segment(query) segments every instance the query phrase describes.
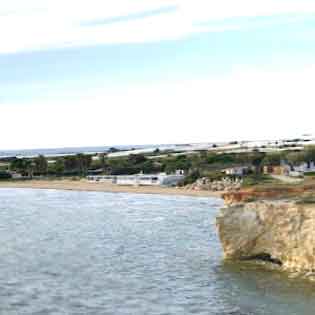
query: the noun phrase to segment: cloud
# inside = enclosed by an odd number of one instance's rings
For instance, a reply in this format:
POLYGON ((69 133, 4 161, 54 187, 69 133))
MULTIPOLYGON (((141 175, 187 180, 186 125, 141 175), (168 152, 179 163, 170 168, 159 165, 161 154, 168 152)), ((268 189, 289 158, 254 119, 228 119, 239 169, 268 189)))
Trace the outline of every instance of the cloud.
POLYGON ((81 94, 77 101, 67 102, 52 102, 25 104, 0 105, 0 116, 5 117, 0 126, 0 133, 5 134, 14 127, 24 133, 16 132, 0 139, 0 149, 22 148, 97 145, 203 142, 223 140, 230 141, 236 139, 258 139, 297 136, 306 132, 314 132, 314 105, 315 100, 313 85, 315 74, 315 64, 299 70, 281 71, 271 71, 261 68, 235 69, 230 75, 200 80, 189 80, 131 87, 121 90, 117 87, 105 92, 97 89, 81 94))
POLYGON ((177 40, 202 32, 215 32, 240 28, 240 24, 231 23, 227 20, 238 17, 261 17, 261 16, 310 14, 315 12, 315 1, 307 0, 241 0, 237 1, 223 0, 218 1, 208 0, 140 0, 135 1, 125 0, 106 1, 100 0, 32 0, 26 1, 16 0, 4 1, 0 4, 0 53, 12 53, 24 51, 45 50, 73 46, 85 46, 103 44, 132 43, 138 43, 167 40, 177 40), (221 22, 217 24, 202 25, 202 22, 221 22), (104 24, 94 22, 108 21, 104 24), (166 10, 171 7, 177 10, 166 10))
POLYGON ((121 16, 104 19, 99 20, 95 20, 84 22, 81 24, 84 26, 88 26, 103 25, 117 23, 136 20, 150 17, 154 17, 154 16, 171 12, 175 12, 178 8, 177 6, 173 5, 174 6, 170 6, 162 7, 158 9, 154 10, 150 10, 138 13, 129 14, 125 16, 121 16))
POLYGON ((266 0, 262 1, 256 0, 241 0, 235 1, 225 0, 215 1, 193 0, 195 1, 188 0, 178 1, 183 4, 181 7, 184 15, 189 16, 190 19, 199 20, 197 21, 220 20, 238 17, 249 17, 270 16, 284 14, 309 14, 315 12, 315 2, 312 0, 266 0))

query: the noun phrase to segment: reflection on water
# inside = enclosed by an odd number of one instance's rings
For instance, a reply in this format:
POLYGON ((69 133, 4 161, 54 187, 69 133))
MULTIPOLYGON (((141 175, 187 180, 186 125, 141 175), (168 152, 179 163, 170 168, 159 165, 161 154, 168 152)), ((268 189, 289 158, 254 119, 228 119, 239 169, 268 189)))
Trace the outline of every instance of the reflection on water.
POLYGON ((232 283, 230 293, 235 304, 239 305, 244 309, 249 307, 256 311, 252 313, 263 314, 314 314, 315 308, 315 285, 314 283, 298 277, 292 278, 285 272, 280 272, 276 270, 272 271, 263 266, 247 263, 228 262, 222 263, 220 272, 226 280, 232 283), (240 291, 242 294, 240 297, 240 291))
POLYGON ((222 202, 215 199, 166 196, 73 192, 2 189, 0 193, 0 314, 138 314, 170 314, 257 315, 268 314, 313 315, 315 308, 315 294, 314 285, 301 279, 290 279, 286 274, 269 271, 253 264, 222 263, 221 250, 215 229, 215 216, 222 202))

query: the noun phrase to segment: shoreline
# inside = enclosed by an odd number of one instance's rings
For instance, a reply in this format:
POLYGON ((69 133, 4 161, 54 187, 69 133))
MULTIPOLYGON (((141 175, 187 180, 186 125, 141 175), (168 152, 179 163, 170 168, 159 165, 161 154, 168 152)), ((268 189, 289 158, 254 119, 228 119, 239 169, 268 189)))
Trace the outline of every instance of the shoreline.
POLYGON ((16 181, 0 181, 0 188, 13 188, 36 189, 52 189, 57 190, 80 191, 98 192, 119 193, 151 194, 188 196, 195 197, 208 197, 221 198, 222 192, 191 190, 181 188, 167 187, 145 186, 133 187, 135 186, 121 186, 105 183, 99 183, 89 182, 86 180, 74 180, 63 179, 59 180, 38 180, 16 181))

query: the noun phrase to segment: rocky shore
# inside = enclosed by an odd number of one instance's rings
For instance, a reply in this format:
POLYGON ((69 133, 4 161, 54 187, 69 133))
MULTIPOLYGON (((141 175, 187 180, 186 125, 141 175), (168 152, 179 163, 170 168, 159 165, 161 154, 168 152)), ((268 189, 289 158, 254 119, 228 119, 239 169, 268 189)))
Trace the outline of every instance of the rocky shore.
POLYGON ((242 179, 232 179, 227 177, 220 180, 216 180, 212 181, 208 178, 204 177, 199 179, 194 183, 186 186, 185 185, 185 189, 190 190, 208 191, 219 192, 223 192, 236 191, 240 189, 242 185, 242 179))
POLYGON ((275 266, 279 269, 294 272, 302 273, 306 275, 310 278, 315 278, 315 205, 299 203, 296 199, 269 199, 244 202, 233 195, 225 194, 226 206, 221 210, 220 214, 217 218, 217 227, 223 250, 225 259, 260 262, 275 266))

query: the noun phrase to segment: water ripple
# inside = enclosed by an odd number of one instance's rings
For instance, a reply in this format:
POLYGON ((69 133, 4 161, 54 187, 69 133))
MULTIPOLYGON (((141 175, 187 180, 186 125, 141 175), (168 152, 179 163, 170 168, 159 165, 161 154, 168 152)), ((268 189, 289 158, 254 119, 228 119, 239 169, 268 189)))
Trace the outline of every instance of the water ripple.
POLYGON ((268 314, 313 315, 315 307, 315 291, 313 285, 297 280, 293 281, 281 275, 264 271, 258 268, 245 269, 235 264, 222 264, 222 254, 215 230, 215 215, 222 204, 220 200, 208 198, 200 198, 83 192, 67 192, 46 190, 0 189, 0 314, 10 315, 21 314, 53 314, 164 315, 198 314, 203 315, 261 315, 268 314))

